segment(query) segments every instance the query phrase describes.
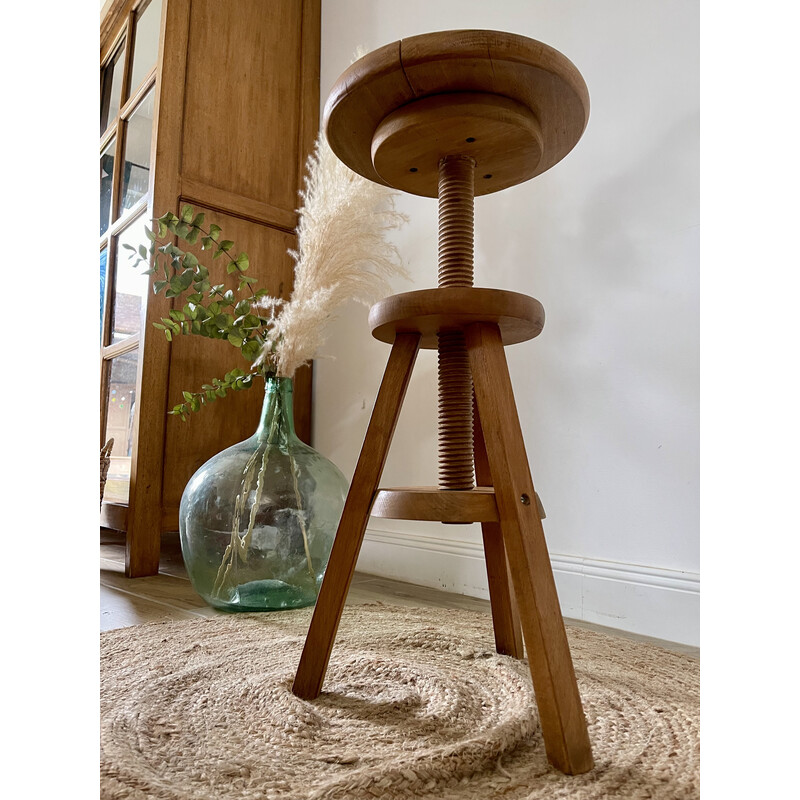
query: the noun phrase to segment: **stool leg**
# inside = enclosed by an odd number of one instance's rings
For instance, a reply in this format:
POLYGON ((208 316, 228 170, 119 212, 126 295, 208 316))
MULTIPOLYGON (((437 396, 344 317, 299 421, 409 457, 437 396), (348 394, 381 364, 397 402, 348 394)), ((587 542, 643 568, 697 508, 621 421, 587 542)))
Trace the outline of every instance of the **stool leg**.
POLYGON ((553 766, 566 774, 579 774, 590 770, 593 765, 590 742, 543 531, 499 329, 495 324, 477 323, 466 328, 466 339, 477 402, 508 560, 521 617, 522 630, 548 758, 553 766))
MULTIPOLYGON (((512 588, 500 524, 496 522, 485 522, 481 524, 489 589, 491 611, 497 652, 521 659, 524 655, 523 642, 518 609, 512 588)), ((474 456, 476 482, 477 486, 492 486, 492 481, 479 414, 473 398, 474 456)))
POLYGON ((377 397, 334 542, 292 688, 294 695, 307 700, 315 699, 320 692, 348 591, 353 575, 369 517, 370 509, 378 486, 397 421, 419 348, 419 333, 403 334, 396 337, 377 397))

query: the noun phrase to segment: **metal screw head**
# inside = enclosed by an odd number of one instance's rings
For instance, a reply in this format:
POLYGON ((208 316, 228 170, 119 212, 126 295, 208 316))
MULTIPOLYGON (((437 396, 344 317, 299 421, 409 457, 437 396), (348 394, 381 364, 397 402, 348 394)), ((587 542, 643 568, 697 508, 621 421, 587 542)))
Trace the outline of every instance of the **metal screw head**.
POLYGON ((523 493, 520 497, 520 502, 524 505, 530 505, 530 499, 528 495, 523 493))

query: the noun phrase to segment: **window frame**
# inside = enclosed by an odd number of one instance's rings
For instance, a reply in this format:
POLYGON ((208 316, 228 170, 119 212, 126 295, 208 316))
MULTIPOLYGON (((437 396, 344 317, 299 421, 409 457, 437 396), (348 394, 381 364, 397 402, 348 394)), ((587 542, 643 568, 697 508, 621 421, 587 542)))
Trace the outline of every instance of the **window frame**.
MULTIPOLYGON (((135 44, 136 21, 153 0, 139 0, 132 3, 126 12, 120 13, 117 23, 119 29, 100 56, 101 104, 105 69, 118 54, 121 46, 125 47, 120 86, 119 110, 113 120, 106 120, 106 128, 100 135, 98 159, 114 137, 114 157, 108 227, 99 238, 99 252, 106 251, 105 289, 103 296, 103 314, 100 343, 100 445, 104 444, 108 418, 109 380, 113 360, 139 348, 142 340, 141 333, 136 333, 116 343, 112 343, 114 294, 116 290, 117 253, 119 236, 130 226, 145 223, 144 217, 151 204, 153 183, 151 174, 147 192, 129 209, 122 211, 122 175, 128 122, 149 91, 155 91, 158 68, 157 61, 136 88, 130 86, 135 44)), ((151 147, 155 136, 155 119, 151 136, 151 147)), ((147 298, 141 316, 146 317, 147 298)))

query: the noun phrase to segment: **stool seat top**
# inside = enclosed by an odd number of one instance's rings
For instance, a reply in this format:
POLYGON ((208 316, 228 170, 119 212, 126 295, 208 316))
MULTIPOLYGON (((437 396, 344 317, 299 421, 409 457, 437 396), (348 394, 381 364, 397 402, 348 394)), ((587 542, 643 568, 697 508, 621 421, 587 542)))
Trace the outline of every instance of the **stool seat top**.
MULTIPOLYGON (((438 96, 440 106, 447 113, 448 97, 470 92, 476 97, 496 96, 498 101, 530 113, 540 130, 533 145, 536 155, 520 159, 517 183, 542 173, 566 156, 578 142, 588 122, 589 98, 586 84, 574 64, 560 52, 539 41, 517 34, 487 30, 452 30, 417 35, 384 46, 359 59, 343 72, 331 90, 323 114, 324 129, 333 152, 354 171, 377 183, 395 185, 377 170, 373 158, 373 139, 382 123, 405 106, 438 96)), ((506 179, 502 186, 476 181, 475 194, 481 195, 512 184, 506 179)), ((459 154, 470 155, 470 140, 474 136, 467 136, 459 154)), ((402 190, 432 196, 430 190, 416 192, 407 185, 401 185, 402 190)), ((435 120, 433 129, 440 127, 440 120, 435 120)), ((416 106, 424 110, 425 103, 416 106)))

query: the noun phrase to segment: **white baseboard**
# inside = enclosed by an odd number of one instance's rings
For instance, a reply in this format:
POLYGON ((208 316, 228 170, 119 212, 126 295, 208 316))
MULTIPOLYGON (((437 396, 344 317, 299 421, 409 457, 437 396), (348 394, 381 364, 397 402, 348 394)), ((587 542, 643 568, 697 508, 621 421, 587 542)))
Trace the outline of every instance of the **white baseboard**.
MULTIPOLYGON (((670 641, 699 647, 699 574, 653 567, 581 558, 567 555, 550 554, 563 616, 670 641)), ((481 542, 460 537, 429 535, 416 532, 382 530, 369 525, 357 567, 364 572, 452 592, 488 599, 488 589, 481 542)))

